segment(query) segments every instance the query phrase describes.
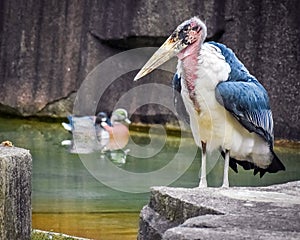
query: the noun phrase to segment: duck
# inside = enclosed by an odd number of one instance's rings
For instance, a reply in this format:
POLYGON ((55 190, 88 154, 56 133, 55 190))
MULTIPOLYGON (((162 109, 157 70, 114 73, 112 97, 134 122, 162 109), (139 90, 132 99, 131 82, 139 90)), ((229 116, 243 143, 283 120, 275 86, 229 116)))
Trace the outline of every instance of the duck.
POLYGON ((127 145, 129 138, 129 133, 128 126, 131 122, 128 117, 128 114, 126 110, 122 108, 118 108, 112 112, 111 118, 104 112, 100 112, 95 116, 83 116, 79 117, 71 115, 67 117, 70 123, 63 122, 62 125, 64 129, 70 132, 73 136, 73 140, 65 140, 61 142, 61 145, 68 146, 73 146, 70 151, 73 152, 88 153, 101 150, 102 151, 112 151, 122 149, 127 145), (74 137, 76 140, 76 150, 74 150, 74 137))
POLYGON ((129 132, 127 124, 131 124, 131 122, 128 118, 128 114, 126 110, 121 108, 120 108, 118 109, 117 109, 113 112, 111 117, 110 122, 106 121, 101 121, 100 125, 106 130, 109 134, 109 141, 106 147, 107 149, 112 150, 122 149, 127 145, 129 138, 129 132), (125 121, 126 125, 124 123, 125 121))

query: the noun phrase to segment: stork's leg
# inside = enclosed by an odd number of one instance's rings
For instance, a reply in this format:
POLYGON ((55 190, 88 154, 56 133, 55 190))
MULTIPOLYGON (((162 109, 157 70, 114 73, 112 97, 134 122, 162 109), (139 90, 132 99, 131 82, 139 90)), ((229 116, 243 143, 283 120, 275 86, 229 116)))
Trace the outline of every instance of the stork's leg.
POLYGON ((229 150, 225 150, 225 157, 224 170, 223 181, 222 188, 228 188, 229 186, 228 174, 229 168, 229 164, 230 154, 229 150))
POLYGON ((199 187, 207 187, 206 172, 206 144, 205 142, 201 142, 202 146, 202 156, 201 169, 201 173, 199 187))

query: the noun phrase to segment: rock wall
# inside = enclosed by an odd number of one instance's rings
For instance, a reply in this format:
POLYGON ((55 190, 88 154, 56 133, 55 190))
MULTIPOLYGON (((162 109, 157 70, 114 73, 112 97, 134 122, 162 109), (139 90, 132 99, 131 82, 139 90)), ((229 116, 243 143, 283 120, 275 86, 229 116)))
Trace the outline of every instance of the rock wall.
MULTIPOLYGON (((98 1, 94 0, 79 1, 2 0, 0 6, 0 112, 24 116, 35 115, 40 116, 63 117, 72 112, 73 104, 77 91, 87 75, 97 64, 111 56, 127 49, 148 46, 159 46, 178 24, 196 14, 206 21, 208 28, 208 38, 228 44, 249 69, 263 84, 269 92, 275 121, 275 137, 300 139, 300 133, 298 124, 300 112, 299 98, 300 56, 300 16, 300 2, 296 0, 280 1, 265 0, 261 1, 203 0, 182 1, 134 0, 125 1, 109 0, 98 1)), ((132 80, 135 72, 123 76, 108 88, 98 104, 99 109, 110 112, 114 107, 119 97, 134 86, 132 80)), ((159 122, 171 121, 175 119, 166 108, 147 106, 137 111, 133 120, 159 122)), ((171 76, 166 77, 158 72, 149 76, 148 81, 159 82, 169 85, 171 76)), ((99 90, 103 80, 99 78, 99 90)))

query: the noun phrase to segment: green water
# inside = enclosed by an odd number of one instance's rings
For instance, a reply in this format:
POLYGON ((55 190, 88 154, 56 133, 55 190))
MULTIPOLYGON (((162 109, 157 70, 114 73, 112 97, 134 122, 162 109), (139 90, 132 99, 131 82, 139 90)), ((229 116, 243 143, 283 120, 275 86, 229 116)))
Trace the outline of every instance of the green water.
MULTIPOLYGON (((147 202, 149 198, 149 193, 132 193, 117 191, 103 184, 91 175, 90 171, 88 171, 80 157, 76 154, 69 153, 66 147, 61 146, 61 140, 70 139, 71 135, 63 129, 59 123, 51 123, 5 118, 0 118, 0 141, 9 140, 16 146, 30 149, 33 159, 33 177, 32 181, 33 189, 32 195, 33 213, 33 228, 55 231, 95 239, 136 239, 138 224, 139 211, 147 202)), ((170 168, 168 175, 175 175, 178 169, 187 167, 184 163, 185 159, 193 157, 192 163, 181 177, 171 184, 171 186, 190 187, 196 187, 198 183, 199 162, 200 156, 199 151, 194 154, 195 146, 192 139, 189 135, 182 138, 172 136, 168 136, 164 144, 164 137, 160 137, 160 130, 153 134, 154 144, 152 146, 148 134, 131 131, 132 140, 136 143, 145 146, 143 154, 152 156, 145 158, 138 158, 129 155, 125 164, 116 164, 123 171, 135 173, 145 173, 157 170, 166 166, 171 162, 175 155, 179 155, 179 162, 170 168), (155 153, 156 143, 164 145, 161 150, 155 153), (181 153, 179 148, 184 149, 181 153)), ((274 149, 286 167, 287 171, 274 174, 266 174, 262 179, 257 176, 253 176, 252 171, 244 171, 239 168, 239 175, 230 170, 229 179, 231 186, 260 186, 286 182, 300 179, 300 152, 298 147, 278 147, 274 149)), ((208 185, 213 186, 220 186, 222 180, 223 160, 217 157, 218 161, 212 165, 208 175, 208 185)), ((122 189, 130 179, 116 179, 111 175, 112 183, 119 183, 122 189)), ((159 183, 159 179, 150 179, 143 179, 147 183, 159 183)))

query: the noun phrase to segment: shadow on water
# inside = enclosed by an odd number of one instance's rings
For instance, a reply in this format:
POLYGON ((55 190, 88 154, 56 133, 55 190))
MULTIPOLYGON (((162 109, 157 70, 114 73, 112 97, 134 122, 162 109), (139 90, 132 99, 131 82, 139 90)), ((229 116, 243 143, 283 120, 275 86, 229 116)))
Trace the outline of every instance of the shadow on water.
MULTIPOLYGON (((84 166, 78 155, 69 153, 66 148, 60 145, 61 141, 70 138, 70 133, 66 132, 59 123, 46 123, 34 121, 0 118, 0 141, 9 140, 16 146, 30 149, 33 159, 33 195, 32 199, 33 207, 33 228, 64 233, 84 237, 96 239, 136 239, 138 225, 139 211, 147 202, 149 198, 149 193, 129 193, 117 191, 106 186, 94 178, 84 166)), ((300 152, 298 147, 278 147, 274 149, 285 165, 287 170, 276 174, 267 174, 262 178, 253 175, 252 171, 245 171, 239 168, 239 175, 230 170, 230 183, 234 186, 260 186, 286 182, 300 179, 300 152)), ((154 171, 167 165, 177 153, 181 138, 168 136, 166 143, 160 151, 148 158, 140 159, 128 155, 126 163, 119 166, 121 169, 135 173, 140 173, 154 171)), ((170 185, 180 187, 197 187, 198 179, 200 152, 198 151, 194 160, 185 173, 170 185)), ((217 156, 208 175, 208 182, 210 186, 221 186, 224 160, 217 156)), ((143 146, 149 144, 148 134, 131 132, 132 141, 143 146)), ((185 136, 185 147, 194 146, 193 139, 185 136)), ((156 135, 156 142, 161 141, 161 137, 156 135)), ((183 162, 186 156, 182 156, 183 162)), ((150 147, 147 151, 151 151, 150 147)))

